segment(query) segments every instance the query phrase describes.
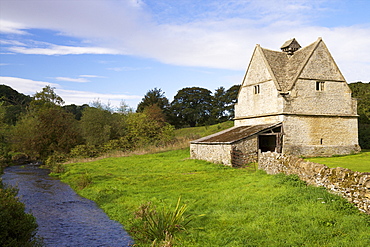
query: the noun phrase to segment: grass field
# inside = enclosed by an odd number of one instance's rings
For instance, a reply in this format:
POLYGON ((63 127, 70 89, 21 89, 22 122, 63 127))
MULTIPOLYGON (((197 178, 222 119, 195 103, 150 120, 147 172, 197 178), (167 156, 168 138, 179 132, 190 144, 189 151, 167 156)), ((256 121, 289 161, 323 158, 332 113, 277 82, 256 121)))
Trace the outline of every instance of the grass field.
POLYGON ((318 163, 326 165, 331 168, 339 167, 346 168, 347 168, 354 171, 363 172, 370 172, 370 150, 364 150, 360 153, 351 155, 334 157, 325 157, 309 158, 305 159, 308 160, 312 162, 318 163))
POLYGON ((194 218, 188 228, 188 233, 184 232, 177 237, 177 242, 182 246, 348 246, 370 246, 370 216, 361 213, 344 199, 326 192, 324 188, 308 187, 293 176, 278 175, 272 176, 260 171, 231 168, 202 161, 189 159, 189 148, 161 153, 102 159, 92 162, 68 164, 66 173, 61 175, 62 181, 67 182, 83 196, 95 201, 112 218, 122 223, 128 231, 134 222, 134 213, 141 204, 151 201, 156 205, 175 205, 181 195, 181 202, 188 204, 188 211, 194 218), (83 189, 77 189, 85 179, 92 183, 83 189))

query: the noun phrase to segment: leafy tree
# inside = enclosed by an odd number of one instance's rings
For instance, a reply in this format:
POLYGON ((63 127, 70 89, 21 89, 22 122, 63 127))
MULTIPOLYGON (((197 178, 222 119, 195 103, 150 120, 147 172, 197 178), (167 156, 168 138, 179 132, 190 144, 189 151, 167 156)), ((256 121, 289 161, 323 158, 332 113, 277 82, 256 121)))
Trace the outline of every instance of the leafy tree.
POLYGON ((169 105, 169 103, 168 99, 164 96, 164 91, 163 93, 161 89, 154 88, 154 89, 149 90, 144 97, 138 105, 137 108, 137 112, 143 112, 145 109, 146 108, 153 105, 157 105, 162 111, 166 109, 169 105))
POLYGON ((70 104, 72 105, 67 105, 62 107, 65 111, 73 114, 74 115, 76 120, 80 120, 82 116, 82 113, 85 108, 90 107, 86 104, 81 105, 83 106, 78 106, 74 104, 70 104))
POLYGON ((68 153, 71 148, 78 144, 81 140, 77 124, 77 120, 75 120, 73 115, 64 111, 61 107, 49 107, 45 108, 42 108, 36 111, 31 111, 22 117, 17 123, 12 132, 13 147, 18 151, 24 152, 34 158, 39 158, 44 159, 55 152, 68 153))
POLYGON ((52 86, 47 85, 41 90, 43 91, 38 92, 34 95, 34 99, 31 103, 34 107, 41 106, 53 106, 58 105, 60 106, 64 104, 64 103, 63 99, 54 92, 54 90, 55 88, 50 87, 52 86))
POLYGON ((352 97, 357 98, 357 110, 359 117, 358 121, 359 123, 359 141, 361 148, 366 149, 370 149, 370 83, 355 82, 357 83, 350 83, 349 86, 352 91, 352 97))
POLYGON ((227 117, 228 118, 224 120, 229 120, 233 119, 235 115, 234 110, 234 106, 237 102, 237 99, 239 91, 241 85, 233 85, 226 91, 225 96, 225 114, 227 117))
POLYGON ((210 119, 212 108, 212 96, 210 90, 198 87, 192 87, 190 88, 184 88, 178 91, 172 102, 170 107, 171 117, 170 122, 177 127, 181 127, 188 126, 192 127, 206 124, 210 119))
POLYGON ((108 141, 112 139, 116 139, 123 135, 125 130, 124 124, 124 120, 123 116, 117 113, 113 113, 107 110, 101 108, 89 107, 84 109, 80 122, 80 126, 82 135, 87 145, 101 145, 108 141))
POLYGON ((126 121, 127 125, 127 135, 124 137, 135 147, 140 147, 153 144, 158 145, 164 144, 173 139, 173 127, 164 121, 163 117, 157 115, 158 111, 161 114, 159 107, 154 105, 155 106, 148 107, 144 112, 140 113, 133 113, 129 114, 126 121))
POLYGON ((58 96, 50 86, 46 86, 42 91, 35 94, 35 100, 31 102, 28 112, 21 117, 12 131, 12 142, 14 150, 23 152, 34 158, 46 159, 47 157, 55 152, 66 153, 74 146, 81 142, 81 138, 78 130, 77 121, 71 113, 69 113, 62 109, 60 105, 64 102, 60 96, 58 96))
POLYGON ((31 97, 17 92, 17 91, 6 85, 0 85, 0 102, 4 108, 5 109, 3 121, 8 124, 15 125, 21 113, 24 113, 29 105, 32 99, 31 97))

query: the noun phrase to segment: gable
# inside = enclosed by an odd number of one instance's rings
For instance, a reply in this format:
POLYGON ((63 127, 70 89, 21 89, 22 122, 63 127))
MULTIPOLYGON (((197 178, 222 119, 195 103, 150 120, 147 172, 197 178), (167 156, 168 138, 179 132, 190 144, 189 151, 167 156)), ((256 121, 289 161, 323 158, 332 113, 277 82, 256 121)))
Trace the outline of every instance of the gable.
POLYGON ((309 79, 328 81, 345 81, 345 79, 341 73, 325 44, 321 40, 316 48, 312 53, 303 69, 298 78, 309 79))
POLYGON ((242 83, 242 87, 240 88, 250 85, 270 80, 272 80, 271 74, 266 65, 265 59, 261 51, 261 48, 257 45, 252 56, 251 60, 242 83))

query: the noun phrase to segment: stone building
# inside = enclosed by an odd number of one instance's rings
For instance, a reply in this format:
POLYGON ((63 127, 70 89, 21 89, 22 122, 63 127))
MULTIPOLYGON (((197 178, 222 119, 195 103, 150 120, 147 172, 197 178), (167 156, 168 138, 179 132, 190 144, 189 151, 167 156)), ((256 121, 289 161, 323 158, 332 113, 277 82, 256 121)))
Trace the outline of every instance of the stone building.
POLYGON ((341 155, 361 151, 358 144, 357 107, 356 100, 351 98, 351 91, 338 67, 322 39, 320 37, 317 41, 303 48, 299 44, 294 38, 284 43, 280 51, 269 50, 256 45, 238 95, 238 102, 235 106, 235 126, 227 130, 191 142, 191 157, 234 166, 249 162, 256 161, 258 150, 262 152, 272 151, 301 156, 320 156, 341 155))

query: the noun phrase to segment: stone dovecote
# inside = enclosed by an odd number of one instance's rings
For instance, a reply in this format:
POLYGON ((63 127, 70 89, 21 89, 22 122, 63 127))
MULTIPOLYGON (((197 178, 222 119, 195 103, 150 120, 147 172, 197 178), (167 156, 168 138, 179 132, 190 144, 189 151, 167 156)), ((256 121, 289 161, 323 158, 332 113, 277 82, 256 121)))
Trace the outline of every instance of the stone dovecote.
MULTIPOLYGON (((269 50, 256 45, 250 62, 244 77, 238 96, 238 102, 235 106, 235 127, 244 126, 267 126, 266 129, 250 135, 246 138, 239 139, 235 136, 235 142, 225 141, 218 139, 217 143, 209 141, 207 143, 197 140, 191 142, 191 157, 232 165, 230 152, 236 149, 252 156, 262 149, 295 155, 310 156, 323 156, 347 154, 360 151, 358 143, 357 117, 357 109, 356 100, 351 98, 351 91, 344 77, 340 71, 323 40, 319 38, 314 43, 302 48, 296 40, 292 39, 284 43, 280 51, 269 50), (271 133, 269 126, 280 126, 271 133), (214 145, 220 145, 221 149, 214 145), (223 156, 222 160, 217 158, 223 156)), ((228 136, 236 130, 232 128, 228 136)))

